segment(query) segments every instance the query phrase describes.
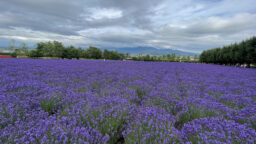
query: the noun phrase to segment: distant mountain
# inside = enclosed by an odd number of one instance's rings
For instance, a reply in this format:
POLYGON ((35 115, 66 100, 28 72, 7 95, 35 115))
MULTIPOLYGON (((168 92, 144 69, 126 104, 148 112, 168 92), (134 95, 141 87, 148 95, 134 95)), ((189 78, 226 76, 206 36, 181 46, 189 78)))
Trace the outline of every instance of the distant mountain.
MULTIPOLYGON (((183 51, 170 49, 159 49, 152 47, 125 47, 123 48, 105 48, 105 49, 112 50, 116 50, 121 53, 130 53, 132 55, 138 55, 140 54, 145 55, 147 54, 156 56, 170 54, 182 55, 191 56, 198 54, 196 53, 187 52, 183 51)), ((102 48, 103 51, 104 48, 102 48)))
MULTIPOLYGON (((188 56, 198 55, 198 53, 187 52, 185 51, 169 49, 159 49, 152 47, 130 47, 116 48, 112 48, 106 47, 108 48, 101 48, 102 52, 105 49, 111 50, 115 50, 121 53, 128 53, 132 55, 145 55, 147 54, 155 56, 159 56, 169 54, 173 54, 173 53, 177 55, 181 55, 188 56)), ((8 47, 2 46, 0 46, 0 51, 8 51, 8 47)), ((29 47, 28 50, 34 49, 33 47, 29 47)), ((86 48, 83 49, 87 49, 87 46, 86 48)))
POLYGON ((9 52, 8 48, 4 47, 1 47, 0 45, 0 53, 9 53, 9 52))
POLYGON ((4 46, 0 46, 0 49, 3 50, 8 50, 8 47, 4 46))

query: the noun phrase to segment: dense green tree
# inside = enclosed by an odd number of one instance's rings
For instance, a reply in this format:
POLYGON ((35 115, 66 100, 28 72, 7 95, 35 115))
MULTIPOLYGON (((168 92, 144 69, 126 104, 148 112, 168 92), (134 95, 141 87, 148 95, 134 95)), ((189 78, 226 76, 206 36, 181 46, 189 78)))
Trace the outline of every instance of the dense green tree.
MULTIPOLYGON (((83 58, 83 56, 84 50, 80 47, 78 47, 77 50, 77 56, 76 54, 77 58, 76 56, 77 59, 82 58, 83 58)), ((84 58, 86 58, 85 56, 84 58)))
POLYGON ((38 43, 37 42, 36 52, 36 56, 34 57, 43 57, 45 55, 44 52, 43 48, 44 50, 44 45, 46 45, 42 42, 38 43))
POLYGON ((200 60, 201 62, 210 63, 220 64, 233 65, 248 64, 246 65, 250 66, 250 64, 256 64, 256 37, 252 37, 251 39, 244 41, 238 44, 237 43, 229 45, 230 46, 225 46, 221 48, 217 48, 208 50, 207 51, 203 51, 200 56, 200 60))
POLYGON ((101 59, 102 57, 102 52, 99 48, 91 46, 87 49, 88 57, 88 58, 97 59, 101 59))
POLYGON ((121 55, 116 51, 110 51, 110 59, 114 60, 118 60, 121 59, 121 55))
MULTIPOLYGON (((52 57, 66 59, 74 59, 74 58, 78 59, 82 58, 97 59, 102 59, 100 58, 115 60, 121 60, 129 58, 131 58, 130 54, 128 53, 122 54, 124 53, 120 53, 117 51, 105 50, 102 52, 99 48, 91 46, 88 49, 84 50, 81 48, 75 48, 73 45, 65 47, 62 43, 57 41, 52 41, 54 42, 48 41, 50 42, 41 42, 37 43, 36 48, 33 50, 28 51, 26 45, 24 44, 23 43, 21 47, 17 49, 14 48, 12 56, 26 55, 30 57, 36 58, 43 57, 52 57)), ((150 61, 177 61, 180 59, 174 54, 166 54, 168 55, 159 56, 141 55, 134 57, 132 57, 133 60, 150 61)), ((184 57, 184 61, 186 62, 190 62, 191 60, 187 58, 189 57, 184 57)))
POLYGON ((81 57, 84 58, 89 58, 89 56, 87 50, 83 50, 81 54, 81 57))
POLYGON ((64 48, 63 44, 61 42, 55 41, 52 43, 50 44, 54 46, 52 46, 53 50, 53 57, 63 58, 62 55, 63 57, 64 48))
POLYGON ((103 55, 104 59, 111 59, 111 52, 109 50, 105 49, 104 50, 103 55))
POLYGON ((127 58, 130 56, 128 53, 124 54, 120 53, 117 52, 119 51, 110 51, 105 49, 103 52, 103 58, 105 59, 120 60, 127 58))
POLYGON ((66 48, 65 47, 63 53, 62 58, 73 59, 74 58, 79 59, 81 56, 80 52, 79 54, 79 49, 77 49, 73 46, 72 45, 70 46, 66 48))
POLYGON ((37 50, 32 50, 28 52, 28 56, 34 58, 39 56, 37 55, 39 55, 37 50))

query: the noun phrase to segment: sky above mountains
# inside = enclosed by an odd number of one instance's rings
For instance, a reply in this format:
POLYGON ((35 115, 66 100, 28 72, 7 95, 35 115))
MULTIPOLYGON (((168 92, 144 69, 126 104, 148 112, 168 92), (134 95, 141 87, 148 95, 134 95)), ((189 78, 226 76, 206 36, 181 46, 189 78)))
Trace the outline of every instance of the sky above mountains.
POLYGON ((86 47, 91 45, 101 47, 131 47, 144 46, 155 47, 161 49, 173 49, 191 52, 200 52, 204 50, 237 42, 251 37, 256 35, 256 0, 184 0, 180 1, 172 0, 72 0, 68 1, 64 0, 0 0, 0 47, 9 45, 12 39, 17 42, 24 42, 32 46, 38 42, 57 40, 67 45, 71 45, 86 47))

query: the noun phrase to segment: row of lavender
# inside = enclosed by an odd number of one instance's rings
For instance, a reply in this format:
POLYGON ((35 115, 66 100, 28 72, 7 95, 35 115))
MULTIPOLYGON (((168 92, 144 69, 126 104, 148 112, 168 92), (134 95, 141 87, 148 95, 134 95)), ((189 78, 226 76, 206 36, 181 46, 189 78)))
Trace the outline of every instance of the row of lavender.
POLYGON ((105 143, 125 143, 129 144, 138 143, 251 143, 256 143, 256 70, 212 65, 179 63, 115 61, 55 60, 9 59, 0 59, 0 143, 88 143, 92 144, 105 143))

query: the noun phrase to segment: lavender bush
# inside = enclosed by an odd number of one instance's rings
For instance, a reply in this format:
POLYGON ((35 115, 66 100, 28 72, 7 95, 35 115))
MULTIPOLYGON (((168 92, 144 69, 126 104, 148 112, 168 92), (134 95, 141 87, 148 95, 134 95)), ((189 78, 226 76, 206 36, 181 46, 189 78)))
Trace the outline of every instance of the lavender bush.
POLYGON ((223 66, 199 64, 152 62, 114 61, 78 60, 45 60, 23 59, 0 59, 0 143, 23 143, 28 144, 32 143, 53 144, 63 143, 116 144, 125 143, 129 144, 140 143, 144 144, 159 143, 241 143, 256 143, 256 70, 223 66))

